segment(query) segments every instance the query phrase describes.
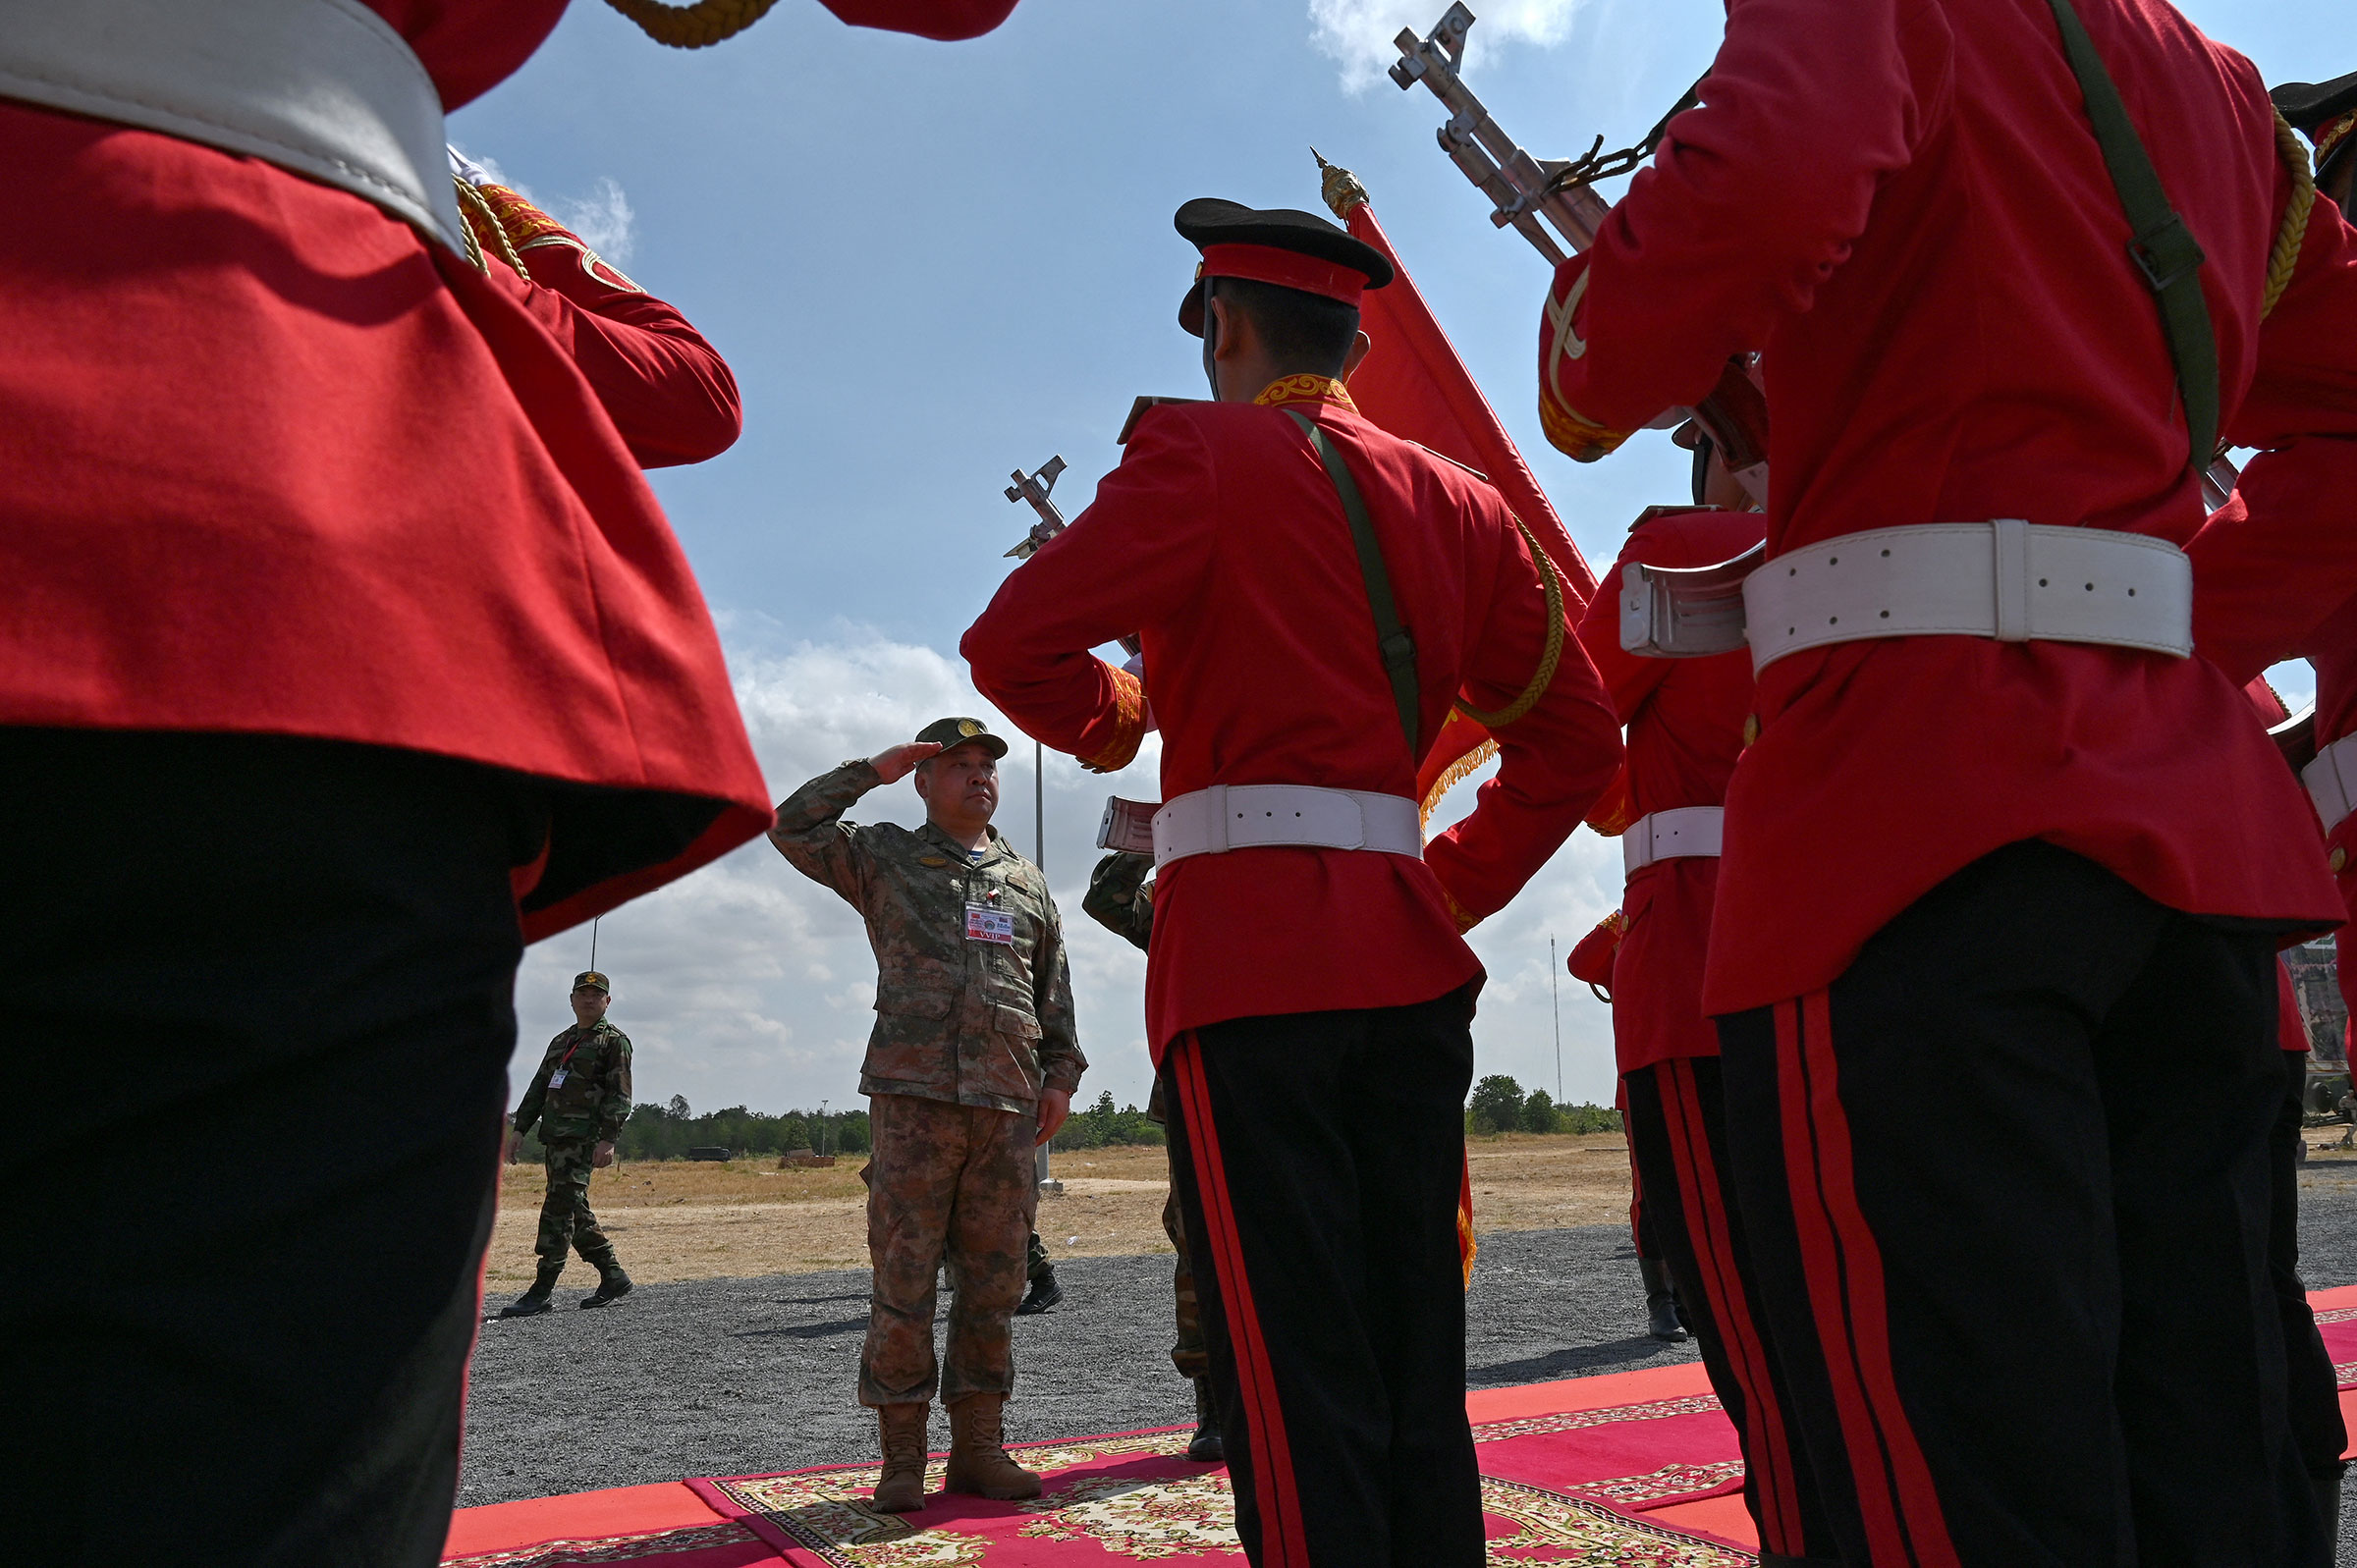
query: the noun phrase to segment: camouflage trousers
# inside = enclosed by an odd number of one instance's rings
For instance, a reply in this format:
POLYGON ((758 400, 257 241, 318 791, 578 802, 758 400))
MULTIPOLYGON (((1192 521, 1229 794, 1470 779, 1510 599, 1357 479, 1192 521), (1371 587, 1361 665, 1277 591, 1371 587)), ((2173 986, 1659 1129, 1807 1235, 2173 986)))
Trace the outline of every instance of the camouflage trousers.
POLYGON ((545 1143, 546 1190, 534 1249, 542 1265, 563 1265, 569 1249, 576 1249, 584 1260, 600 1266, 613 1262, 613 1248, 587 1202, 593 1142, 568 1140, 545 1143))
POLYGON ((870 1323, 860 1361, 858 1400, 868 1406, 930 1401, 937 1390, 946 1404, 977 1392, 1013 1391, 1012 1315, 1024 1290, 1026 1244, 1037 1203, 1033 1154, 1036 1116, 898 1095, 871 1096, 872 1158, 867 1168, 869 1245, 874 1277, 870 1323), (945 1259, 957 1287, 949 1316, 946 1354, 937 1361, 933 1338, 937 1276, 945 1259))
POLYGON ((1174 1281, 1177 1338, 1172 1353, 1173 1364, 1180 1377, 1191 1380, 1208 1376, 1210 1365, 1181 1213, 1175 1186, 1167 1196, 1162 1217, 1165 1230, 1177 1253, 1174 1281))

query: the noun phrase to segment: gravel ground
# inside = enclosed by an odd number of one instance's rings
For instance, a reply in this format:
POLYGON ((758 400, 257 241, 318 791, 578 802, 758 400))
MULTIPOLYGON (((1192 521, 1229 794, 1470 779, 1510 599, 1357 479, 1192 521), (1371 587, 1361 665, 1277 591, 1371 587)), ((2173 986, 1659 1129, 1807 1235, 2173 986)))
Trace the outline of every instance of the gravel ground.
MULTIPOLYGON (((557 1312, 530 1320, 485 1323, 474 1359, 462 1505, 700 1476, 769 1472, 873 1455, 873 1416, 855 1404, 852 1390, 866 1314, 865 1273, 842 1271, 641 1286, 617 1307, 585 1317, 572 1308, 595 1280, 577 1264, 560 1287, 557 1312)), ((1642 1296, 1624 1227, 1596 1226, 1485 1235, 1468 1307, 1468 1381, 1475 1388, 1537 1381, 1690 1361, 1691 1345, 1663 1346, 1642 1334, 1642 1296)), ((1080 1258, 1058 1267, 1067 1299, 1050 1314, 1015 1320, 1019 1386, 1007 1414, 1011 1438, 1026 1440, 1181 1424, 1192 1419, 1190 1390, 1170 1368, 1169 1258, 1080 1258)), ((2303 1268, 2313 1287, 2357 1284, 2357 1176, 2322 1169, 2304 1181, 2303 1268)), ((2357 1518, 2343 1528, 2343 1561, 2357 1562, 2357 1518)), ((947 1446, 946 1417, 936 1411, 933 1446, 947 1446)))

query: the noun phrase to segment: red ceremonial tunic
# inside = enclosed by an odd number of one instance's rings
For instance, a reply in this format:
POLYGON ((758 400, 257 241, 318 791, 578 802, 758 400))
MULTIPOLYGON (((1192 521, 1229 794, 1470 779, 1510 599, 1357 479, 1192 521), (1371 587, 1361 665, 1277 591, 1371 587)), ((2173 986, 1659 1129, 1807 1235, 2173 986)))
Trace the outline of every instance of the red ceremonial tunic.
MULTIPOLYGON (((287 734, 426 750, 585 787, 553 790, 551 840, 518 880, 525 935, 538 939, 692 869, 762 831, 771 814, 701 594, 600 393, 616 389, 600 362, 623 339, 432 244, 368 202, 261 161, 149 132, 0 100, 0 205, 16 215, 0 247, 0 724, 287 734)), ((566 0, 369 0, 418 54, 449 108, 475 97, 520 67, 556 24, 566 0)), ((930 30, 994 23, 1007 7, 838 2, 853 19, 930 30)), ((685 452, 641 423, 640 453, 679 461, 685 452)))
POLYGON ((725 452, 742 432, 741 402, 734 375, 718 352, 675 307, 642 290, 608 281, 619 277, 566 230, 552 230, 576 243, 537 244, 520 251, 529 275, 523 278, 495 256, 488 275, 549 332, 582 373, 633 460, 644 469, 702 461, 725 452))
MULTIPOLYGON (((1293 784, 1413 795, 1415 767, 1375 645, 1366 589, 1336 489, 1299 428, 1278 407, 1204 402, 1157 406, 1139 420, 1119 465, 1073 524, 1012 573, 960 643, 978 688, 1028 732, 1100 767, 1119 767, 1135 753, 1144 701, 1136 680, 1086 652, 1134 630, 1140 637, 1161 734, 1165 799, 1216 784, 1293 784)), ((1567 636, 1554 680, 1525 716, 1500 731, 1501 764, 1470 816, 1429 841, 1423 861, 1385 852, 1273 845, 1178 859, 1160 872, 1145 1000, 1155 1054, 1182 1031, 1236 1017, 1419 1003, 1482 973, 1458 930, 1502 907, 1566 838, 1619 762, 1618 729, 1591 665, 1567 636)), ((1496 491, 1468 471, 1362 419, 1343 398, 1291 403, 1325 429, 1359 484, 1382 545, 1401 620, 1416 641, 1422 735, 1436 736, 1454 693, 1494 711, 1514 700, 1536 670, 1547 627, 1534 560, 1496 491)))
MULTIPOLYGON (((2124 249, 2129 233, 2044 0, 1730 0, 1726 37, 1696 109, 1680 116, 1589 252, 1560 271, 1553 300, 1585 277, 1573 357, 1543 328, 1542 411, 1558 441, 1637 428, 1665 407, 1703 397, 1731 353, 1764 350, 1773 437, 1769 554, 1878 526, 2005 517, 2191 538, 2203 515, 2157 307, 2124 249)), ((2165 905, 2315 929, 2340 922, 2340 901, 2300 837, 2306 804, 2230 680, 2210 664, 2094 646, 1929 635, 1835 645, 1780 659, 1759 676, 1760 736, 1733 777, 1705 1005, 1718 1013, 1766 1004, 1830 984, 1874 932, 1951 873, 2009 841, 2041 838, 2099 862, 2165 905)), ((2341 225, 2315 224, 2297 279, 2263 331, 2259 313, 2267 261, 2290 189, 2258 73, 2159 0, 2086 0, 2079 8, 2176 205, 2209 258, 2201 276, 2219 346, 2224 428, 2238 441, 2271 446, 2345 422, 2356 402, 2317 406, 2316 388, 2344 386, 2357 289, 2341 225)))
MULTIPOLYGON (((2357 597, 2342 597, 2357 567, 2357 531, 2349 525, 2357 497, 2357 329, 2347 319, 2313 322, 2310 331, 2338 332, 2345 357, 2334 375, 2329 366, 2319 375, 2313 422, 2334 432, 2298 438, 2253 458, 2232 496, 2187 547, 2196 567, 2196 642, 2232 679, 2254 678, 2272 664, 2298 657, 2309 659, 2316 676, 2315 737, 2320 747, 2357 731, 2357 597)), ((2357 919, 2357 817, 2337 825, 2323 843, 2346 909, 2357 919)), ((2319 254, 2343 224, 2321 196, 2311 217, 2310 254, 2319 254)), ((2343 999, 2357 998, 2357 961, 2335 961, 2343 999)))
MULTIPOLYGON (((1583 617, 1577 630, 1626 729, 1628 819, 1671 808, 1721 805, 1743 745, 1742 728, 1751 705, 1753 682, 1748 653, 1674 660, 1634 656, 1620 648, 1617 593, 1622 569, 1631 563, 1670 568, 1700 567, 1727 560, 1760 543, 1765 519, 1757 513, 1679 511, 1639 522, 1583 617)), ((1622 907, 1624 925, 1610 974, 1617 1071, 1624 1074, 1675 1056, 1717 1056, 1717 1029, 1701 1007, 1702 984, 1711 941, 1718 857, 1692 856, 1658 860, 1627 879, 1622 907)))

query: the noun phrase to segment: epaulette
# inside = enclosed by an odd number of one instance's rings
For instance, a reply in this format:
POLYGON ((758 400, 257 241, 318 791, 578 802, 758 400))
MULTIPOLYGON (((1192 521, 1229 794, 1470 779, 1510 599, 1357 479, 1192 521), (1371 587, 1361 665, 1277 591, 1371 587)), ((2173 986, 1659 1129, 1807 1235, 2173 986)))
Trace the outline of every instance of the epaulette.
POLYGON ((1141 417, 1151 408, 1165 405, 1200 404, 1211 400, 1163 396, 1139 396, 1135 400, 1117 437, 1117 445, 1126 445, 1141 417))

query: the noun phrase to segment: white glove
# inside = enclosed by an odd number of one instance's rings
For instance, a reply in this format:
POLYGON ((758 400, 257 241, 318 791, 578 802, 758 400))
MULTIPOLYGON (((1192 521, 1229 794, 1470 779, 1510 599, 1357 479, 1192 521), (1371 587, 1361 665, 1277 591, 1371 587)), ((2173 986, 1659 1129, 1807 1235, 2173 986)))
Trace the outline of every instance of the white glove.
POLYGON ((455 146, 445 143, 454 177, 479 188, 485 185, 503 183, 492 171, 470 159, 455 146))

